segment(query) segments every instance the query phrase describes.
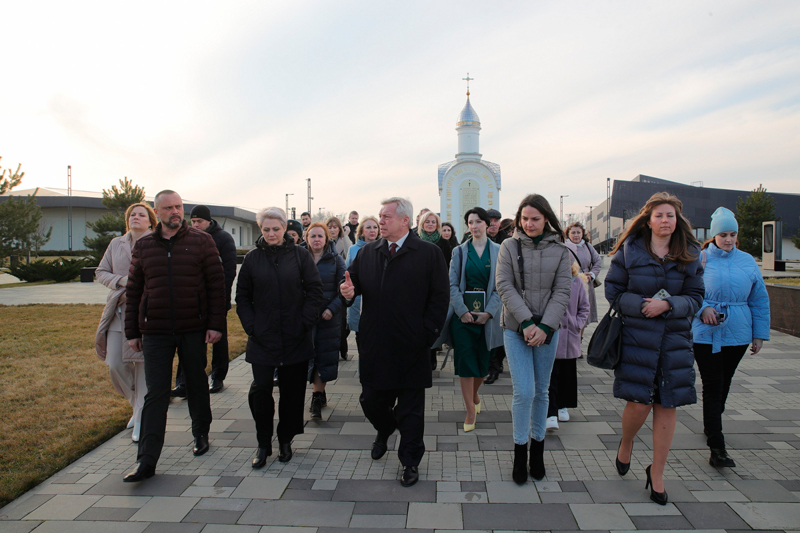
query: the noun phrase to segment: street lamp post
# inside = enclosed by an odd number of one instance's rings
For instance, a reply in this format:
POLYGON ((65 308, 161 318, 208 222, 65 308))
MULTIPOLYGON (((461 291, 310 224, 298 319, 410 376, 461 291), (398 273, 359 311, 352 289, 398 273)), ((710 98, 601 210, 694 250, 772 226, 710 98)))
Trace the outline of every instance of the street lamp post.
POLYGON ((568 195, 561 195, 560 198, 560 222, 562 226, 564 226, 563 211, 563 198, 570 196, 568 195))
POLYGON ((286 213, 287 217, 289 214, 289 205, 288 196, 293 195, 295 194, 293 193, 286 193, 286 213))
POLYGON ((591 242, 592 238, 592 210, 594 206, 584 206, 589 208, 589 239, 591 242))

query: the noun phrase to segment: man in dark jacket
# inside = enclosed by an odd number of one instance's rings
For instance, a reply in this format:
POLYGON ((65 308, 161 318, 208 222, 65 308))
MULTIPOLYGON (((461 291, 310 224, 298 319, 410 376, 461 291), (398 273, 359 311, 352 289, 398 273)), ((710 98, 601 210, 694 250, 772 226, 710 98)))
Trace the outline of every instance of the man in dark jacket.
POLYGON ((347 236, 350 240, 352 245, 356 245, 357 237, 356 235, 359 222, 359 215, 357 211, 350 211, 348 218, 348 223, 344 226, 345 232, 347 236))
POLYGON ((173 191, 165 190, 155 196, 154 207, 160 221, 154 232, 140 239, 134 248, 128 277, 125 332, 129 345, 136 351, 143 351, 145 363, 145 377, 148 389, 142 414, 142 435, 139 443, 136 469, 124 477, 124 482, 137 482, 153 476, 163 446, 169 401, 173 358, 177 348, 186 381, 194 442, 193 454, 199 456, 209 451, 208 434, 212 418, 207 378, 205 374, 206 358, 206 344, 219 341, 225 326, 225 279, 218 252, 210 235, 189 227, 185 220, 181 197, 173 191))
MULTIPOLYGON (((503 372, 503 362, 505 358, 505 350, 504 346, 500 346, 491 350, 491 354, 489 366, 489 373, 484 382, 486 384, 492 384, 498 379, 499 374, 503 372)), ((487 234, 490 240, 500 245, 509 236, 504 232, 499 232, 500 223, 502 216, 498 210, 494 209, 488 209, 487 213, 490 219, 491 224, 487 227, 487 234)))
POLYGON ((418 479, 417 468, 426 450, 423 443, 425 388, 432 387, 432 373, 428 351, 443 329, 449 303, 449 286, 448 273, 443 255, 435 244, 426 242, 410 232, 409 220, 414 210, 409 201, 402 198, 391 198, 383 202, 379 223, 382 238, 363 247, 350 266, 339 289, 350 305, 355 296, 362 295, 362 311, 359 329, 362 336, 360 350, 360 379, 362 386, 360 401, 363 411, 378 432, 372 448, 372 459, 380 459, 388 450, 388 439, 397 428, 400 432, 399 458, 404 467, 400 482, 404 486, 413 485, 418 479))
MULTIPOLYGON (((211 218, 210 209, 204 205, 197 205, 192 210, 190 216, 192 228, 210 234, 216 246, 224 270, 226 294, 226 312, 231 309, 231 292, 237 269, 236 248, 233 237, 211 218)), ((217 393, 222 390, 229 366, 229 349, 227 334, 227 319, 219 342, 212 344, 212 364, 210 393, 217 393)), ((176 373, 176 386, 170 394, 174 397, 186 397, 186 390, 185 381, 180 363, 176 373)))

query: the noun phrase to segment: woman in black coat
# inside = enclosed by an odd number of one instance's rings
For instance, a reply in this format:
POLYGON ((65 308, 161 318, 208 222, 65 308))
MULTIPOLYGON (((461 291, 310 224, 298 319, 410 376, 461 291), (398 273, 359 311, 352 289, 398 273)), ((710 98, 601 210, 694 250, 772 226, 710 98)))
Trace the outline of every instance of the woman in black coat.
POLYGON ((313 357, 312 328, 316 322, 323 299, 323 290, 318 271, 309 252, 295 244, 292 238, 286 234, 287 222, 284 210, 270 206, 257 214, 257 221, 262 233, 254 249, 247 254, 240 269, 236 294, 237 312, 247 336, 246 361, 252 365, 254 380, 249 391, 248 400, 256 426, 258 450, 252 464, 253 468, 263 467, 272 451, 271 444, 275 406, 273 396, 273 377, 277 368, 280 389, 279 420, 277 431, 279 446, 279 461, 286 462, 292 458, 291 442, 294 436, 303 433, 303 410, 308 364, 313 357))
POLYGON ((322 222, 316 222, 309 225, 306 232, 306 243, 319 272, 323 287, 323 300, 318 311, 318 316, 313 333, 315 356, 309 370, 309 380, 313 385, 313 392, 309 411, 312 419, 318 420, 322 419, 321 410, 327 403, 324 384, 337 378, 342 316, 344 307, 338 288, 344 276, 345 262, 332 245, 327 227, 322 222))
POLYGON ((698 242, 693 236, 690 224, 681 214, 682 203, 676 197, 666 193, 657 193, 651 197, 612 250, 613 260, 605 281, 606 297, 612 306, 616 305, 624 319, 621 362, 615 370, 614 396, 628 401, 622 417, 622 437, 615 462, 619 475, 625 475, 629 469, 634 437, 653 410, 653 461, 646 471, 651 500, 662 505, 667 504, 667 495, 664 489, 663 474, 675 428, 677 407, 696 403, 695 377, 691 327, 692 319, 703 301, 704 289, 698 242))

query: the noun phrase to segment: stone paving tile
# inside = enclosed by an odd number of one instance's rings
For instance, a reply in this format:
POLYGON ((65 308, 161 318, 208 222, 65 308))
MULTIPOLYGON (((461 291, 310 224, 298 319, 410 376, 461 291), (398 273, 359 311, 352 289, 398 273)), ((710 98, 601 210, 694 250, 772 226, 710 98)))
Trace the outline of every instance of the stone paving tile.
POLYGON ((488 497, 486 492, 437 492, 437 503, 455 503, 459 504, 482 503, 488 503, 488 497))
POLYGON ((746 528, 747 524, 733 511, 729 504, 721 503, 694 503, 686 502, 675 504, 684 516, 692 525, 695 529, 710 529, 714 527, 728 529, 739 529, 746 528))
POLYGON ((87 490, 85 494, 90 495, 151 496, 179 496, 193 483, 197 476, 175 475, 160 475, 157 469, 157 475, 138 483, 123 483, 121 475, 109 475, 104 480, 87 490))
POLYGON ((356 502, 353 514, 372 514, 376 515, 380 514, 395 515, 401 515, 405 516, 408 510, 408 502, 356 502))
POLYGON ((349 527, 354 528, 390 529, 403 529, 406 524, 406 515, 391 515, 381 514, 369 515, 365 514, 363 515, 354 515, 351 519, 349 527))
POLYGON ((19 520, 51 499, 56 495, 46 495, 29 492, 0 509, 0 520, 19 520))
POLYGON ((493 504, 504 503, 540 503, 539 494, 532 483, 527 483, 523 486, 519 486, 513 482, 494 481, 486 483, 486 489, 489 502, 493 504))
POLYGON ((360 480, 340 480, 332 499, 334 501, 347 501, 351 502, 368 501, 409 502, 428 502, 432 503, 436 501, 436 482, 420 481, 411 489, 401 486, 398 481, 360 480))
POLYGON ((800 500, 779 482, 771 480, 731 480, 731 484, 743 494, 751 501, 756 502, 799 502, 800 500))
POLYGON ((796 530, 800 529, 800 503, 767 503, 756 502, 752 503, 733 503, 729 505, 748 525, 754 529, 773 529, 796 530))
POLYGON ((51 520, 43 523, 35 529, 35 533, 142 533, 153 524, 142 523, 120 522, 102 522, 80 521, 51 520))
POLYGON ((127 521, 131 516, 137 512, 137 509, 133 508, 92 507, 91 507, 76 517, 76 520, 85 521, 127 521))
POLYGON ((238 523, 243 524, 282 526, 340 527, 345 527, 349 525, 354 506, 354 502, 315 502, 254 500, 240 518, 238 523))
POLYGON ((293 500, 316 501, 331 501, 334 491, 332 490, 306 490, 286 489, 280 499, 283 500, 293 500))
POLYGON ((192 523, 198 523, 205 524, 209 523, 224 524, 235 524, 242 514, 242 511, 207 510, 198 509, 193 509, 183 518, 183 522, 192 523))
POLYGON ((569 508, 578 524, 579 528, 583 530, 590 529, 605 529, 610 530, 633 529, 635 526, 620 504, 570 504, 569 508))
POLYGON ((669 530, 673 531, 680 530, 688 530, 693 529, 688 520, 682 516, 633 516, 631 519, 636 528, 642 530, 669 530))
POLYGON ((586 504, 593 503, 591 496, 586 492, 570 492, 566 493, 560 492, 558 493, 540 493, 539 495, 542 503, 549 503, 586 504))
POLYGON ((199 502, 199 498, 179 497, 154 497, 138 510, 130 519, 131 521, 152 522, 181 522, 193 507, 199 502))
MULTIPOLYGON (((202 533, 260 533, 263 527, 259 526, 231 525, 227 524, 208 524, 202 529, 202 533)), ((311 528, 311 533, 314 533, 314 528, 311 528)))
POLYGON ((414 529, 463 529, 464 523, 462 516, 461 506, 456 504, 411 502, 409 508, 406 527, 414 529))
POLYGON ((243 480, 232 493, 231 497, 236 498, 253 498, 273 500, 279 499, 286 489, 291 480, 288 478, 275 479, 277 478, 264 478, 250 477, 243 480))
POLYGON ((41 522, 37 521, 14 522, 8 521, 2 521, 0 524, 0 533, 28 533, 41 524, 41 522))
POLYGON ((681 513, 675 506, 673 502, 663 506, 650 503, 626 503, 622 504, 626 512, 630 517, 641 516, 672 516, 681 515, 681 513))
POLYGON ((73 520, 100 499, 101 496, 67 495, 57 495, 46 502, 39 507, 35 509, 24 518, 28 520, 73 520))
POLYGON ((144 531, 147 533, 198 533, 203 530, 204 524, 173 523, 151 523, 144 531))
POLYGON ((542 504, 538 505, 520 504, 492 504, 488 505, 468 505, 462 506, 464 529, 485 529, 530 531, 533 527, 537 530, 577 530, 577 524, 567 504, 542 504))

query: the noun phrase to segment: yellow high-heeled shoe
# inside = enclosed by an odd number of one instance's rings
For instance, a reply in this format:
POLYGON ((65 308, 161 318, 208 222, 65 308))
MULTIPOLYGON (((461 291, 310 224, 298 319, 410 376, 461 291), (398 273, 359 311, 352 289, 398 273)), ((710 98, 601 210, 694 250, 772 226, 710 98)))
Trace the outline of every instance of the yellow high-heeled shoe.
POLYGON ((476 426, 476 423, 468 424, 466 422, 463 424, 463 428, 465 432, 469 432, 474 430, 476 426))
POLYGON ((475 408, 476 414, 482 413, 481 412, 481 402, 477 402, 479 403, 475 403, 475 408))

